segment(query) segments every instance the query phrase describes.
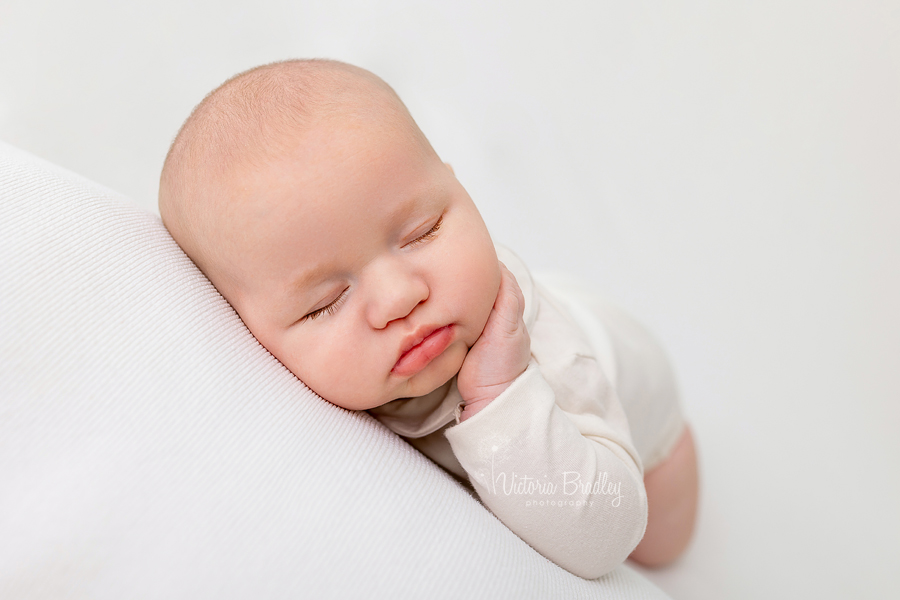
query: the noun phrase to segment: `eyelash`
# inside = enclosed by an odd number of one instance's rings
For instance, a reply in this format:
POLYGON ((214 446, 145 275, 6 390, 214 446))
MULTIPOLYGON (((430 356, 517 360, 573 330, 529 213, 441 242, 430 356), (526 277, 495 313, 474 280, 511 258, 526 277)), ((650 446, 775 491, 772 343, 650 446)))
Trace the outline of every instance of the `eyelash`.
POLYGON ((333 301, 324 307, 313 311, 303 317, 303 320, 313 320, 324 315, 333 315, 343 302, 347 295, 349 287, 344 289, 340 295, 333 301))
POLYGON ((443 216, 440 216, 439 218, 432 228, 426 233, 421 236, 410 242, 405 246, 414 246, 427 241, 431 239, 436 236, 442 224, 443 216))

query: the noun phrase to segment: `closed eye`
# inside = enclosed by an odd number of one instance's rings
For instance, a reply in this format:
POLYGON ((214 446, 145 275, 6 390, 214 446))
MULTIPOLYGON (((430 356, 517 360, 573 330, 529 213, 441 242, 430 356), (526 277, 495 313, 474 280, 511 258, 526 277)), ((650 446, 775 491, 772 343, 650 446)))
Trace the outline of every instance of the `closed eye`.
POLYGON ((338 297, 326 306, 312 311, 300 319, 300 323, 308 319, 313 320, 322 316, 330 315, 334 314, 345 300, 348 294, 349 287, 344 289, 338 297))
POLYGON ((436 236, 442 224, 443 216, 442 214, 434 225, 429 231, 410 242, 405 246, 407 247, 414 246, 428 241, 436 236))

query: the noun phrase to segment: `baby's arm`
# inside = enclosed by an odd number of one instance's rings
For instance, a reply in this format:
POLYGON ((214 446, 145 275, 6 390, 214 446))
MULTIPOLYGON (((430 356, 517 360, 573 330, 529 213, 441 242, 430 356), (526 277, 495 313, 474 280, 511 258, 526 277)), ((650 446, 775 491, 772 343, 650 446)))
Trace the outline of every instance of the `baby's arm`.
MULTIPOLYGON (((523 299, 513 276, 505 270, 499 295, 485 331, 470 351, 458 376, 458 388, 466 404, 460 416, 460 424, 446 431, 446 436, 484 504, 513 531, 542 554, 573 573, 586 578, 597 578, 621 564, 640 540, 646 524, 647 504, 640 465, 634 458, 627 433, 623 435, 597 412, 569 413, 558 406, 555 395, 530 355, 529 339, 522 320, 523 299)), ((615 394, 608 385, 605 392, 615 394)))

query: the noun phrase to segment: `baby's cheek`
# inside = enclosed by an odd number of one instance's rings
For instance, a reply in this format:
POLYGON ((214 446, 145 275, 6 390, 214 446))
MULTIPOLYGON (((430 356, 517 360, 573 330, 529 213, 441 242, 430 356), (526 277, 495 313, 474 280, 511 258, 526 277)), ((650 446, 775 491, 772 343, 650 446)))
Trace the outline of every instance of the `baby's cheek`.
POLYGON ((284 345, 276 349, 269 348, 270 352, 290 371, 307 386, 319 395, 325 397, 329 391, 327 386, 328 376, 326 370, 328 361, 321 361, 321 353, 314 352, 314 347, 310 342, 296 339, 289 339, 284 345))
POLYGON ((289 369, 311 389, 324 399, 335 405, 352 410, 366 409, 373 402, 372 398, 373 392, 371 383, 366 375, 366 365, 362 365, 349 351, 332 354, 327 347, 305 355, 295 369, 289 369))
POLYGON ((480 325, 479 336, 486 325, 498 296, 501 284, 502 276, 499 267, 499 262, 496 262, 496 269, 490 267, 486 267, 481 280, 480 297, 478 297, 480 325))

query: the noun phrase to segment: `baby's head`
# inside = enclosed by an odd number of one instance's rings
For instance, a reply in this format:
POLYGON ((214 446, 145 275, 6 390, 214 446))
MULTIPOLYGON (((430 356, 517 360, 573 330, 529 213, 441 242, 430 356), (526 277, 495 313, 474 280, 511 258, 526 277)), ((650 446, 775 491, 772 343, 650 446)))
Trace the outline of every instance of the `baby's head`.
POLYGON ((347 409, 368 409, 398 398, 425 395, 447 382, 458 372, 467 352, 481 334, 499 289, 501 269, 483 218, 450 168, 441 161, 392 89, 372 73, 334 61, 291 61, 259 67, 230 79, 201 102, 179 132, 166 159, 160 183, 159 213, 174 238, 233 306, 256 338, 301 380, 326 399, 347 409))

